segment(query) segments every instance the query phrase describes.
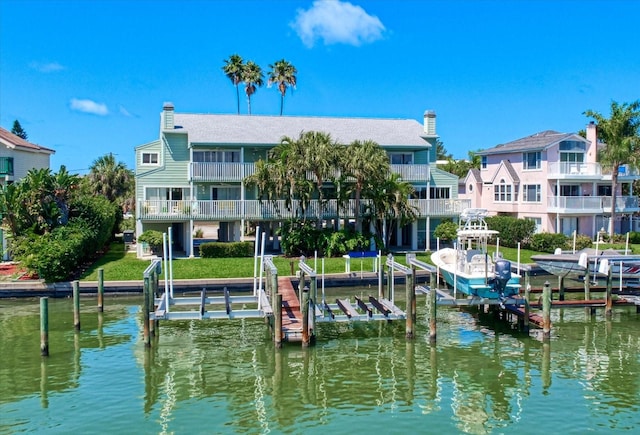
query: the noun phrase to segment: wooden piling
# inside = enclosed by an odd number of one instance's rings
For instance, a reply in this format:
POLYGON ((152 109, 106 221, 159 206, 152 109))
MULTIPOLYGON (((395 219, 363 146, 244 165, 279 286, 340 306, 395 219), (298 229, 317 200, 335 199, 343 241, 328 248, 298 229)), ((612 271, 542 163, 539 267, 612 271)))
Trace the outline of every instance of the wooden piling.
POLYGON ((560 301, 564 301, 565 299, 565 293, 564 278, 566 277, 560 276, 558 278, 559 299, 560 301))
POLYGON ((104 310, 103 304, 104 300, 104 269, 102 268, 98 268, 98 308, 98 312, 103 312, 104 310))
POLYGON ((41 297, 40 300, 40 344, 41 356, 49 356, 48 322, 48 297, 41 297))
POLYGON ((429 294, 429 339, 431 344, 435 344, 436 340, 437 330, 436 321, 437 307, 436 286, 432 285, 429 294))
POLYGON ((143 283, 143 305, 142 303, 143 311, 143 335, 144 343, 145 347, 150 347, 150 325, 149 300, 152 296, 151 297, 150 284, 150 277, 146 276, 145 275, 143 283))
POLYGON ((611 267, 608 267, 607 274, 607 279, 605 309, 605 316, 610 319, 612 315, 612 274, 611 267))
POLYGON ((310 342, 309 329, 309 288, 305 286, 302 290, 301 300, 302 306, 302 347, 308 347, 310 342))
POLYGON ((275 348, 282 348, 282 293, 276 293, 274 298, 275 302, 274 306, 275 326, 274 336, 275 348))
POLYGON ((551 301, 551 293, 550 284, 547 280, 544 285, 543 292, 543 340, 550 340, 551 319, 550 321, 551 301))
POLYGON ((527 281, 525 288, 524 314, 522 325, 522 331, 528 334, 530 329, 529 321, 530 315, 530 296, 531 286, 527 281))
POLYGON ((75 330, 80 331, 80 313, 79 290, 79 281, 76 280, 72 282, 73 293, 74 311, 74 324, 75 330))
POLYGON ((415 310, 415 288, 413 284, 415 277, 416 272, 415 267, 412 267, 412 271, 411 276, 407 274, 405 279, 406 287, 406 338, 410 339, 414 339, 415 310))
POLYGON ((590 273, 588 265, 587 268, 585 272, 584 281, 584 296, 585 300, 589 300, 591 299, 590 294, 590 273))

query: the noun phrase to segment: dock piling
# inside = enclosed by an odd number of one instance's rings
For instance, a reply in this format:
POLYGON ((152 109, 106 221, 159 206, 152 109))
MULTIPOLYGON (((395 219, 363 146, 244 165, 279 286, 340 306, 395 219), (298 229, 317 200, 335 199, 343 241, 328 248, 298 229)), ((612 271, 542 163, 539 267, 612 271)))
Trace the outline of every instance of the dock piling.
POLYGON ((79 281, 76 280, 72 282, 73 291, 74 313, 74 326, 76 331, 80 331, 80 314, 79 291, 79 281))
POLYGON ((436 318, 437 310, 437 299, 436 290, 437 282, 433 282, 429 294, 429 339, 431 344, 435 344, 436 340, 437 330, 436 318))
POLYGON ((550 321, 551 299, 551 293, 550 284, 547 280, 544 285, 543 292, 543 340, 550 340, 551 319, 550 321))
POLYGON ((564 301, 565 299, 565 293, 564 278, 566 277, 560 276, 558 278, 558 282, 559 298, 558 298, 560 301, 564 301))
POLYGON ((40 297, 40 334, 41 340, 40 344, 41 356, 48 356, 49 354, 48 324, 48 297, 40 297))
POLYGON ((98 307, 98 312, 103 312, 104 310, 103 301, 104 303, 104 269, 102 268, 98 268, 98 304, 97 309, 98 307))
POLYGON ((610 319, 612 315, 612 274, 611 267, 608 267, 607 274, 606 296, 605 307, 605 316, 610 319))
POLYGON ((310 343, 309 324, 309 289, 306 285, 302 290, 302 296, 301 300, 302 306, 302 347, 308 347, 310 343))
POLYGON ((143 336, 145 347, 150 347, 150 310, 149 308, 150 304, 150 300, 152 297, 150 289, 151 285, 149 276, 144 276, 143 287, 143 336))
POLYGON ((524 314, 523 318, 522 327, 522 331, 528 334, 530 329, 530 324, 529 326, 530 318, 530 297, 531 285, 527 281, 525 288, 524 314))
POLYGON ((414 339, 414 326, 416 318, 415 317, 416 303, 414 282, 415 280, 416 271, 415 267, 412 267, 411 274, 407 274, 405 279, 406 287, 406 339, 414 339))
POLYGON ((275 299, 274 310, 275 324, 274 339, 276 348, 282 348, 282 293, 275 293, 275 299))

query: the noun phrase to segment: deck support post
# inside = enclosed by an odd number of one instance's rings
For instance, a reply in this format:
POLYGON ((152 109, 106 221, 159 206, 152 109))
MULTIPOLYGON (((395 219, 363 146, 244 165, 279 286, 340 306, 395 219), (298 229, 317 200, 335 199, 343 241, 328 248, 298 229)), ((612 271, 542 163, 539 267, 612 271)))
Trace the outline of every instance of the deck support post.
POLYGON ((149 299, 152 298, 150 289, 151 285, 149 276, 145 276, 143 283, 143 330, 144 344, 146 348, 150 347, 150 321, 149 308, 150 304, 149 299))
POLYGON ((310 343, 309 324, 309 288, 305 286, 301 291, 302 317, 302 347, 308 347, 310 343))
POLYGON ((605 316, 610 319, 612 315, 612 274, 611 267, 608 267, 607 274, 606 298, 605 305, 605 316))
POLYGON ((104 269, 102 268, 98 268, 98 299, 97 304, 98 312, 103 312, 104 310, 104 306, 103 308, 104 302, 104 269))
POLYGON ((282 348, 282 293, 276 293, 274 298, 275 302, 274 307, 275 324, 274 339, 276 348, 282 348))
POLYGON ((551 301, 551 291, 550 284, 547 280, 544 285, 543 292, 543 340, 550 340, 551 319, 550 321, 551 301))
POLYGON ((76 331, 80 331, 80 313, 79 290, 79 281, 76 280, 72 282, 73 292, 74 312, 74 326, 76 331))
POLYGON ((41 356, 49 356, 49 342, 48 333, 49 329, 48 324, 48 297, 40 297, 40 344, 41 356))

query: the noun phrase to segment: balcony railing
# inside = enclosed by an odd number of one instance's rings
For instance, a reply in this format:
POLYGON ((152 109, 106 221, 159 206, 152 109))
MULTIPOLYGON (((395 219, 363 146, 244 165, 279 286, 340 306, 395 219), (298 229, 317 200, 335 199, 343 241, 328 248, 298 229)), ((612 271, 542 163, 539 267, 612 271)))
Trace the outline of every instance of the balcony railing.
POLYGON ((579 177, 590 176, 598 176, 602 175, 602 169, 599 163, 588 163, 566 162, 555 162, 549 163, 548 172, 550 177, 565 176, 570 179, 573 176, 579 177))
POLYGON ((391 172, 399 174, 404 181, 420 181, 427 182, 429 178, 429 165, 425 164, 391 164, 391 172))
POLYGON ((252 175, 255 171, 255 165, 252 163, 222 163, 200 162, 193 162, 190 164, 191 178, 194 181, 201 181, 240 182, 247 176, 252 175))
MULTIPOLYGON (((295 201, 288 207, 283 199, 275 202, 252 200, 208 200, 180 201, 149 200, 138 202, 138 217, 143 220, 197 220, 228 221, 244 219, 255 220, 274 220, 304 217, 314 219, 355 218, 355 200, 351 200, 344 206, 339 208, 336 200, 329 200, 323 206, 318 200, 311 201, 306 210, 302 212, 299 201, 295 201)), ((459 215, 463 209, 470 207, 470 200, 446 199, 418 200, 418 199, 409 200, 410 204, 418 208, 420 217, 451 217, 459 215)), ((370 203, 363 199, 360 206, 362 216, 370 203)))
MULTIPOLYGON (((548 211, 556 213, 606 213, 611 211, 612 198, 607 196, 600 197, 598 196, 593 197, 575 196, 556 196, 548 198, 548 211)), ((616 197, 616 212, 635 212, 640 210, 638 198, 633 196, 616 197)))

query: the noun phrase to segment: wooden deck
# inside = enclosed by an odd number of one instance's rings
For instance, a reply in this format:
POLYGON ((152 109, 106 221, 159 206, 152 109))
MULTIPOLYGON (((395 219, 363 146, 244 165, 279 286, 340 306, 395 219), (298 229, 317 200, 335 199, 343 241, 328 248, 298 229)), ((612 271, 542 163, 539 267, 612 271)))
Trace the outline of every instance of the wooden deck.
MULTIPOLYGON (((286 341, 301 341, 302 337, 302 315, 300 307, 300 302, 292 283, 290 277, 278 277, 278 291, 282 296, 282 319, 283 339, 286 341)), ((277 310, 276 306, 273 310, 277 310)))

